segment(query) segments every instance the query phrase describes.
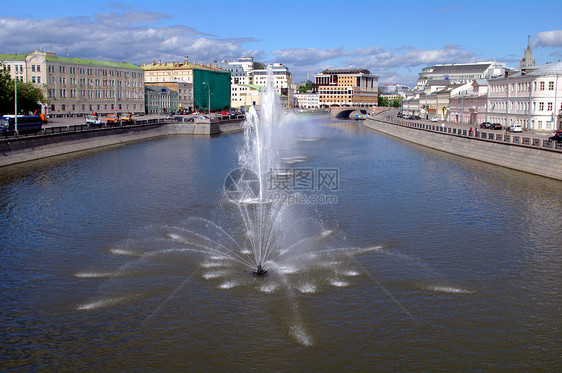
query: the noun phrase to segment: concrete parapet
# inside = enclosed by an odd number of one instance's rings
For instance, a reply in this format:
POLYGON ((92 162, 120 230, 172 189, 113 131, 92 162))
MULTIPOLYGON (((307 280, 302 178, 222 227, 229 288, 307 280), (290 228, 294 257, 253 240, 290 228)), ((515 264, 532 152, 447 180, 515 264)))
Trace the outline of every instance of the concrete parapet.
POLYGON ((425 124, 422 126, 429 126, 428 130, 412 126, 403 126, 383 121, 369 116, 364 123, 366 127, 407 141, 445 152, 509 168, 558 180, 562 180, 562 152, 553 148, 557 145, 547 144, 538 144, 533 148, 531 143, 527 145, 522 142, 523 136, 513 135, 494 134, 494 138, 490 139, 488 134, 485 139, 481 135, 485 132, 478 132, 479 136, 469 136, 469 134, 454 134, 447 128, 438 128, 434 126, 425 124), (501 140, 495 137, 502 136, 501 140))
POLYGON ((75 132, 69 132, 22 138, 15 138, 0 140, 0 167, 59 155, 137 141, 141 141, 169 135, 199 135, 208 136, 238 131, 242 131, 242 121, 230 120, 211 123, 207 126, 201 126, 193 122, 174 122, 166 124, 146 125, 131 127, 121 127, 97 129, 75 132))

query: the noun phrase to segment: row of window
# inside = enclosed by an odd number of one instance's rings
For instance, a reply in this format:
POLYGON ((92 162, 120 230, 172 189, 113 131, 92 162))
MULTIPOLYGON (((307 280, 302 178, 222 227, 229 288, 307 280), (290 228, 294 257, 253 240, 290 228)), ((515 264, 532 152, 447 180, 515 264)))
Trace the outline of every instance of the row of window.
MULTIPOLYGON (((69 74, 77 74, 77 70, 79 75, 89 75, 117 77, 134 78, 143 78, 143 72, 134 72, 117 70, 105 69, 97 69, 81 67, 70 66, 66 66, 60 65, 58 68, 58 73, 66 74, 67 70, 69 74)), ((57 71, 56 66, 52 65, 49 65, 48 68, 49 73, 56 73, 57 71)), ((41 65, 32 65, 32 72, 34 67, 35 66, 38 72, 41 65)))
MULTIPOLYGON (((515 93, 517 88, 517 92, 529 92, 531 84, 530 82, 523 82, 517 83, 509 84, 510 88, 510 92, 515 93)), ((500 84, 496 85, 491 85, 490 88, 492 94, 499 93, 505 93, 507 89, 507 84, 500 84)), ((533 84, 533 90, 536 91, 538 90, 541 91, 547 90, 546 81, 542 81, 536 82, 536 80, 533 84)), ((555 85, 555 81, 548 81, 548 91, 554 91, 555 85)))
MULTIPOLYGON (((113 105, 108 106, 108 104, 89 104, 88 110, 91 112, 98 111, 104 110, 108 112, 113 110, 113 105)), ((130 110, 130 104, 126 104, 124 110, 122 104, 118 104, 118 111, 126 110, 130 110)), ((60 108, 60 112, 67 112, 67 105, 61 103, 60 108)), ((54 103, 50 107, 50 112, 57 112, 57 107, 54 103)), ((77 105, 73 104, 69 108, 72 112, 76 112, 77 110, 77 105)), ((81 112, 86 112, 86 105, 82 103, 81 108, 81 112)), ((132 110, 137 111, 137 104, 132 104, 132 110)), ((144 112, 143 104, 139 104, 139 110, 144 112)), ((80 108, 80 105, 78 105, 78 108, 80 108)))
MULTIPOLYGON (((58 96, 56 89, 48 89, 48 98, 68 98, 66 97, 74 98, 78 98, 78 92, 80 98, 99 98, 112 99, 116 97, 122 100, 123 96, 123 91, 99 90, 84 90, 68 89, 70 90, 62 89, 58 89, 58 96)), ((136 91, 125 91, 125 98, 128 99, 140 99, 144 98, 144 93, 140 93, 136 91)))
MULTIPOLYGON (((533 102, 533 111, 545 111, 552 112, 554 107, 552 102, 546 102, 533 102)), ((519 102, 510 102, 510 109, 511 111, 515 110, 519 111, 528 112, 529 106, 529 102, 523 102, 517 101, 519 102)), ((507 107, 507 102, 491 102, 491 111, 505 111, 507 107)), ((560 109, 562 111, 562 103, 560 109)))

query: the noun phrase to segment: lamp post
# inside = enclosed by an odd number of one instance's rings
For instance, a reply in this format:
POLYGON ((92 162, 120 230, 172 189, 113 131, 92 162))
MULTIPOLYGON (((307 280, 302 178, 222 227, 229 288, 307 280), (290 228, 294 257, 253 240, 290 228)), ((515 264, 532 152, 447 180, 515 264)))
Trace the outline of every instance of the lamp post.
POLYGON ((207 85, 208 93, 208 114, 210 118, 211 97, 210 85, 207 82, 203 82, 201 83, 207 85))
POLYGON ((15 90, 14 95, 14 110, 15 114, 14 119, 14 127, 16 137, 18 134, 18 127, 17 108, 17 77, 16 75, 14 82, 14 86, 15 90))

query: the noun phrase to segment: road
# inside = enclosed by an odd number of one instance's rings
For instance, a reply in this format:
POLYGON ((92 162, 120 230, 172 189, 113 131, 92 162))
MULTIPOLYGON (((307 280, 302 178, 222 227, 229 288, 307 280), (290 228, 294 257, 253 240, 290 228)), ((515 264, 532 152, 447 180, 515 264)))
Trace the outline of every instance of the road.
MULTIPOLYGON (((379 116, 384 117, 390 116, 392 119, 397 120, 414 122, 425 123, 436 125, 444 125, 451 128, 464 129, 468 130, 471 128, 480 130, 479 125, 469 124, 459 124, 459 123, 440 120, 436 122, 432 122, 426 119, 413 120, 398 118, 398 110, 390 110, 379 114, 379 116)), ((532 130, 530 131, 523 131, 522 135, 528 135, 537 138, 542 138, 547 139, 553 135, 555 131, 547 132, 539 132, 532 130)), ((505 133, 505 130, 497 130, 485 129, 486 132, 505 133)))

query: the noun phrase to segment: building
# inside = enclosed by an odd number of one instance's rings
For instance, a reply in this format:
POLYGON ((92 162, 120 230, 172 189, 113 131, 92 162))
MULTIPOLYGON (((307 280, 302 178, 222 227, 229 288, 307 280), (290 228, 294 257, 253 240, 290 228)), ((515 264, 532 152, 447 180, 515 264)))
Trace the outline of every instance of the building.
MULTIPOLYGON (((180 79, 172 82, 150 83, 145 83, 145 92, 148 92, 147 88, 152 87, 163 87, 169 90, 176 92, 177 96, 177 105, 175 108, 171 108, 165 113, 174 112, 176 113, 181 112, 189 112, 193 111, 194 106, 193 89, 193 83, 188 83, 180 79)), ((151 114, 151 108, 146 107, 146 112, 151 114)))
POLYGON ((318 93, 307 92, 305 93, 294 93, 294 105, 299 108, 307 109, 314 108, 319 108, 320 106, 318 93))
POLYGON ((489 61, 483 62, 461 64, 440 64, 423 68, 419 76, 417 83, 417 87, 423 87, 435 80, 444 80, 449 81, 449 84, 464 84, 479 79, 487 79, 504 75, 506 70, 509 70, 504 63, 500 63, 493 61, 489 61))
POLYGON ((163 114, 175 112, 178 110, 179 94, 177 91, 166 86, 160 85, 153 84, 145 86, 145 105, 147 114, 163 114))
POLYGON ((535 60, 533 56, 532 58, 532 51, 530 47, 530 36, 528 36, 528 45, 524 52, 524 56, 521 58, 520 63, 520 69, 523 70, 527 69, 527 68, 535 66, 535 60))
POLYGON ((145 73, 145 83, 162 85, 166 83, 166 88, 174 90, 178 90, 178 107, 173 111, 184 110, 190 111, 195 110, 210 111, 216 111, 230 108, 230 99, 231 83, 230 72, 208 65, 190 63, 187 58, 182 62, 173 62, 169 63, 160 61, 141 66, 145 73), (181 88, 185 92, 179 92, 181 88))
POLYGON ((562 128, 561 120, 562 110, 562 62, 529 67, 519 73, 489 80, 489 92, 488 105, 489 121, 499 123, 505 126, 520 125, 523 129, 548 132, 562 128))
POLYGON ((231 72, 231 107, 238 108, 251 105, 259 105, 261 101, 260 91, 267 86, 268 75, 270 70, 273 80, 273 87, 280 96, 281 105, 288 107, 293 104, 292 79, 292 75, 288 68, 282 64, 276 63, 267 66, 261 62, 254 61, 253 57, 243 57, 235 61, 227 61, 215 62, 216 66, 220 68, 231 72))
POLYGON ((333 70, 325 70, 321 73, 315 75, 315 82, 313 88, 313 93, 318 93, 320 106, 328 107, 334 105, 357 106, 374 106, 378 105, 378 76, 372 75, 369 70, 363 69, 337 69, 333 70))
POLYGON ((488 82, 482 78, 469 83, 459 86, 450 93, 450 112, 448 120, 457 123, 469 124, 475 126, 483 122, 488 121, 487 101, 488 89, 488 82))
POLYGON ((24 82, 32 83, 43 90, 49 104, 43 103, 42 112, 50 116, 63 116, 84 115, 94 112, 101 114, 107 114, 115 111, 120 112, 144 113, 144 71, 139 67, 129 63, 119 63, 107 61, 100 61, 77 58, 59 57, 54 53, 36 51, 25 54, 0 54, 0 61, 10 72, 11 78, 24 82))

